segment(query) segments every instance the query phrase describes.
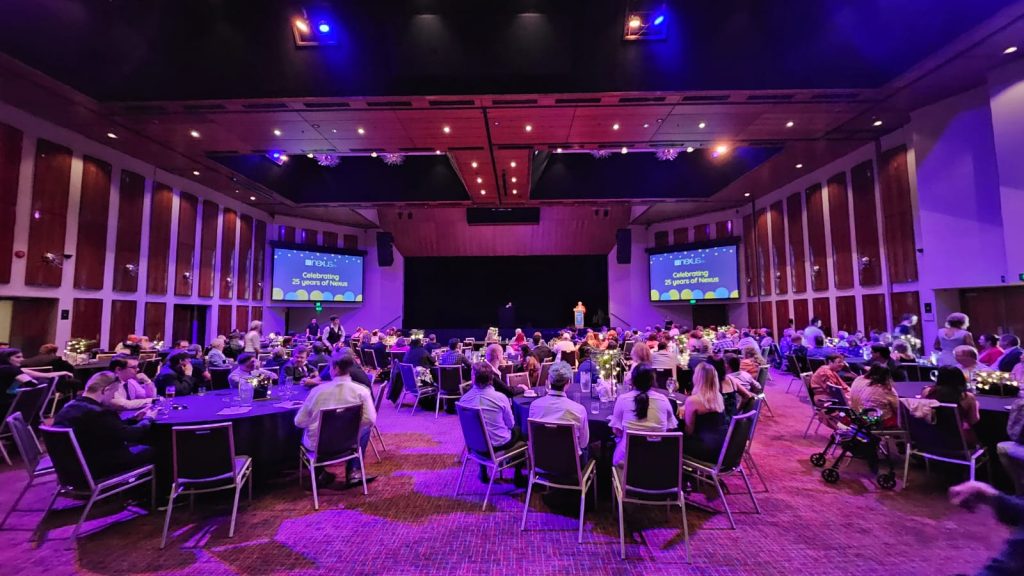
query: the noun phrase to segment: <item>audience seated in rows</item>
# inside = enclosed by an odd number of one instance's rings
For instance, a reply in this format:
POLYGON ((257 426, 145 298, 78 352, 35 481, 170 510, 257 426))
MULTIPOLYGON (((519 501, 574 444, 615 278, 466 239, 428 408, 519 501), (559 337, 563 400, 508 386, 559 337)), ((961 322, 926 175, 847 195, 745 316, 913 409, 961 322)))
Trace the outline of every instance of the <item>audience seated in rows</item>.
POLYGON ((138 410, 151 405, 153 401, 158 395, 155 383, 145 374, 139 371, 139 362, 137 358, 124 355, 117 355, 109 362, 109 367, 121 384, 116 388, 107 405, 116 410, 138 410))
POLYGON ((118 412, 108 407, 116 392, 121 386, 121 382, 113 372, 103 371, 89 379, 82 396, 66 404, 56 415, 53 422, 53 426, 72 429, 87 464, 95 479, 106 478, 153 462, 153 449, 145 444, 149 438, 150 425, 155 416, 155 410, 149 406, 141 410, 131 419, 122 419, 118 412))
POLYGON ((625 430, 664 432, 678 428, 678 421, 667 396, 651 390, 655 383, 655 372, 653 367, 648 364, 639 364, 633 368, 631 381, 633 390, 617 396, 610 425, 617 441, 612 462, 616 466, 621 466, 625 458, 625 430))
POLYGON ((581 455, 586 454, 589 441, 589 429, 586 409, 579 403, 572 400, 567 397, 564 390, 573 379, 573 371, 570 364, 559 361, 552 364, 549 369, 548 378, 549 392, 531 403, 529 409, 529 418, 556 423, 572 423, 575 427, 581 455))
MULTIPOLYGON (((361 448, 365 450, 369 441, 371 430, 376 421, 377 415, 370 390, 366 387, 355 383, 350 374, 356 363, 351 355, 335 354, 330 363, 330 381, 319 384, 311 390, 295 417, 294 423, 299 428, 304 430, 302 443, 311 450, 316 450, 318 436, 319 412, 323 410, 356 404, 361 406, 360 436, 359 441, 361 448)), ((346 464, 346 483, 359 483, 359 461, 350 459, 346 464)), ((334 475, 321 468, 317 479, 318 485, 327 485, 334 481, 334 475)))

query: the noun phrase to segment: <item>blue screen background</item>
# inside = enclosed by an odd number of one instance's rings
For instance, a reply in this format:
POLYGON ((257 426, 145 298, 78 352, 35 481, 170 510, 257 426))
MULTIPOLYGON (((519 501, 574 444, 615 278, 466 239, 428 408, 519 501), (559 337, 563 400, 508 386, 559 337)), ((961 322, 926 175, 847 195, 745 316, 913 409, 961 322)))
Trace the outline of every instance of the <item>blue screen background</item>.
POLYGON ((363 257, 331 253, 275 248, 273 256, 272 301, 318 301, 363 302, 363 257))
POLYGON ((650 255, 650 301, 674 301, 739 299, 737 255, 737 246, 720 246, 701 249, 650 255))

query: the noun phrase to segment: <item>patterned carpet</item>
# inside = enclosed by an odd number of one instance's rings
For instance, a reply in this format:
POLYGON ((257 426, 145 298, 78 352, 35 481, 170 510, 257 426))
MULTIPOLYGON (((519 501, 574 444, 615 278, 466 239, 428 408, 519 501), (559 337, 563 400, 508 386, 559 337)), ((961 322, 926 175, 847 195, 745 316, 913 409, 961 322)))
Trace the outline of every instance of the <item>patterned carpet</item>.
MULTIPOLYGON (((576 517, 552 512, 535 496, 526 532, 518 531, 525 493, 508 482, 499 485, 486 513, 479 510, 485 487, 468 471, 461 496, 453 497, 462 443, 455 416, 418 412, 413 416, 385 405, 379 423, 389 447, 380 464, 369 456, 369 473, 378 476, 366 497, 357 490, 323 490, 320 511, 314 513, 310 493, 301 489, 292 474, 258 490, 253 503, 241 505, 235 538, 228 539, 229 497, 213 496, 198 500, 194 515, 186 507, 176 510, 168 549, 158 550, 163 515, 139 515, 126 511, 116 502, 97 508, 77 544, 69 539, 80 508, 71 506, 47 519, 44 543, 38 546, 28 540, 52 489, 52 481, 34 487, 0 534, 0 563, 22 575, 101 574, 297 574, 344 573, 350 576, 366 574, 709 574, 949 574, 974 572, 1000 547, 1008 532, 985 510, 971 514, 948 505, 944 491, 953 480, 912 468, 910 489, 878 490, 862 461, 844 467, 839 485, 826 485, 807 458, 824 444, 824 435, 801 438, 809 413, 806 401, 784 393, 789 377, 778 374, 767 392, 775 417, 763 416, 753 450, 771 491, 754 484, 763 514, 757 516, 738 479, 729 482, 737 529, 730 530, 725 515, 688 508, 693 564, 686 564, 680 515, 655 507, 626 507, 628 561, 619 559, 618 529, 609 498, 587 512, 583 545, 576 544, 576 517)), ((23 469, 6 467, 0 469, 0 509, 6 511, 25 480, 23 469)))

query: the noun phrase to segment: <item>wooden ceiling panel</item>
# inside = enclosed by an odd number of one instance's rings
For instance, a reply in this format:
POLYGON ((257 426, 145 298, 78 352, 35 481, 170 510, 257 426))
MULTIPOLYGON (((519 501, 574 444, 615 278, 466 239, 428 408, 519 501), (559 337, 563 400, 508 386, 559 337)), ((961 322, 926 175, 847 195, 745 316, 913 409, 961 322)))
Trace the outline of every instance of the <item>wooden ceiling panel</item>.
POLYGON ((674 113, 661 123, 655 137, 660 140, 712 140, 723 139, 734 140, 746 129, 757 120, 759 114, 747 112, 735 112, 731 114, 703 114, 699 113, 679 114, 674 113), (699 127, 704 122, 704 128, 699 127))
POLYGON ((475 203, 484 204, 495 204, 499 201, 498 196, 498 190, 493 175, 491 155, 485 150, 477 151, 455 151, 448 153, 466 187, 469 199, 475 203), (481 189, 486 194, 480 194, 481 189))
POLYGON ((487 140, 483 117, 483 111, 479 109, 460 109, 456 110, 407 110, 397 111, 396 114, 407 135, 413 140, 413 146, 446 150, 453 148, 472 146, 477 147, 485 145, 487 140), (448 127, 449 131, 445 133, 444 127, 448 127))
POLYGON ((560 108, 501 108, 487 111, 492 141, 496 144, 543 144, 567 142, 576 108, 570 107, 560 108), (529 124, 531 131, 525 130, 529 124))
POLYGON ((525 203, 529 198, 531 177, 530 170, 531 164, 531 151, 522 149, 508 150, 499 150, 494 153, 496 166, 499 176, 503 183, 502 201, 512 203, 525 203))
POLYGON ((574 117, 569 141, 573 143, 595 142, 608 143, 618 143, 647 142, 656 134, 658 127, 668 116, 672 110, 672 106, 615 106, 613 107, 590 107, 578 108, 574 117))

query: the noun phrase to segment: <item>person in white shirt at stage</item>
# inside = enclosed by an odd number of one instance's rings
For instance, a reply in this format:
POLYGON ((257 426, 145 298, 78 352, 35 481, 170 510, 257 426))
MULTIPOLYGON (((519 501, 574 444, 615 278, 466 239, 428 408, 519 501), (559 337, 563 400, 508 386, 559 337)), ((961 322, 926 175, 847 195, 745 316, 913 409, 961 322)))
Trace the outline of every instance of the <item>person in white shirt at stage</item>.
POLYGON ((573 372, 568 363, 559 361, 552 364, 549 369, 548 380, 551 389, 546 395, 539 398, 530 405, 528 418, 557 423, 570 423, 575 425, 579 448, 585 463, 589 438, 589 431, 586 409, 580 404, 568 398, 564 390, 571 381, 573 372))
POLYGON ((119 354, 110 360, 109 368, 122 384, 116 391, 106 405, 116 410, 137 410, 150 406, 158 394, 155 386, 151 379, 143 373, 139 372, 139 361, 135 358, 119 354))
MULTIPOLYGON (((331 381, 317 385, 311 390, 295 417, 295 426, 304 430, 303 445, 312 450, 316 449, 318 436, 319 414, 321 410, 356 404, 361 406, 361 415, 359 443, 364 452, 369 442, 371 430, 377 420, 377 414, 370 391, 367 387, 354 382, 349 374, 356 362, 350 354, 337 354, 332 357, 330 365, 331 381)), ((346 480, 348 484, 360 483, 357 460, 349 460, 346 464, 346 480)), ((317 479, 318 485, 328 485, 334 481, 334 475, 322 469, 317 479)), ((375 478, 367 476, 365 480, 369 482, 375 478)))

